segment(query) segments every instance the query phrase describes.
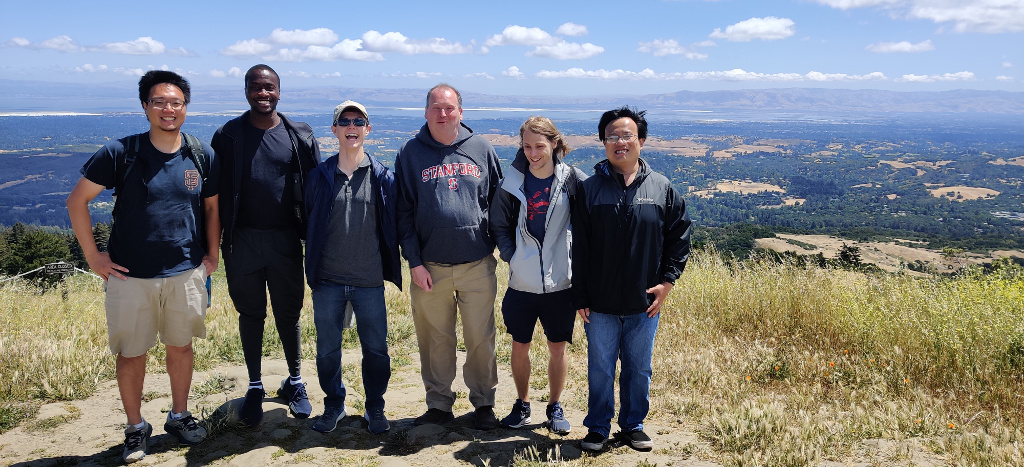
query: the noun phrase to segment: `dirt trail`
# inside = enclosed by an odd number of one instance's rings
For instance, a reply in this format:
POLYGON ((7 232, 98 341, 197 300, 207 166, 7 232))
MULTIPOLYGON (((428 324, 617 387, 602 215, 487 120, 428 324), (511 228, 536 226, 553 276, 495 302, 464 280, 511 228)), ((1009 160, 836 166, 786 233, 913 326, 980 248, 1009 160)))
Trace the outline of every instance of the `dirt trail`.
MULTIPOLYGON (((211 387, 217 388, 208 395, 190 398, 190 410, 215 420, 209 438, 197 447, 182 446, 163 432, 163 422, 170 404, 169 385, 165 374, 147 375, 145 389, 148 399, 143 406, 143 414, 154 427, 148 456, 137 465, 183 466, 188 465, 233 465, 249 467, 268 465, 363 465, 402 466, 509 465, 517 453, 528 452, 542 459, 560 458, 568 461, 582 457, 578 442, 587 433, 582 424, 584 408, 566 405, 566 415, 574 429, 565 437, 551 434, 539 424, 544 420, 544 402, 535 401, 530 429, 481 431, 472 428, 471 411, 461 373, 464 356, 460 351, 456 384, 456 420, 443 427, 434 425, 413 427, 413 419, 424 411, 424 392, 418 371, 418 354, 411 355, 412 363, 395 370, 385 398, 392 430, 384 435, 370 435, 365 429, 361 406, 361 387, 352 389, 353 372, 358 370, 359 351, 346 349, 344 358, 346 382, 350 396, 346 406, 348 414, 333 433, 322 434, 309 429, 314 419, 298 420, 289 415, 283 400, 267 398, 264 402, 264 420, 255 430, 241 427, 231 418, 218 415, 235 411, 248 384, 244 365, 222 366, 194 375, 193 392, 211 387)), ((28 422, 0 436, 0 465, 120 465, 125 420, 114 380, 103 383, 89 399, 43 406, 35 420, 73 418, 50 428, 27 431, 28 422)), ((597 465, 639 465, 707 466, 716 465, 691 458, 686 447, 700 442, 693 433, 648 423, 646 430, 655 442, 655 450, 644 453, 619 445, 596 456, 597 465)), ((499 377, 496 414, 500 418, 506 414, 515 398, 511 375, 506 367, 499 377)), ((305 361, 303 370, 315 418, 323 409, 323 394, 318 385, 313 361, 305 361)), ((287 370, 284 360, 264 360, 263 379, 272 396, 287 370)), ((563 400, 574 400, 569 388, 563 400)))

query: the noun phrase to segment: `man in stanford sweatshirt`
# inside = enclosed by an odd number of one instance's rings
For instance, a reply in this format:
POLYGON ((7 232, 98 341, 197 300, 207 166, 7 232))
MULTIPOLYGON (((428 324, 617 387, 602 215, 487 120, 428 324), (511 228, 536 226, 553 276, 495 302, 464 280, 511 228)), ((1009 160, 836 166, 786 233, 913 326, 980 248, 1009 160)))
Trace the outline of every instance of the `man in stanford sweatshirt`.
POLYGON ((451 411, 456 398, 452 388, 456 372, 456 312, 461 317, 467 356, 463 375, 470 392, 469 399, 475 408, 474 425, 479 429, 493 429, 499 425, 493 411, 497 381, 495 342, 494 302, 497 290, 495 271, 494 243, 489 234, 488 213, 490 202, 499 186, 502 174, 497 154, 489 143, 462 123, 462 95, 450 85, 440 83, 428 92, 425 110, 426 123, 415 137, 406 143, 398 152, 395 165, 398 182, 397 222, 402 254, 409 263, 413 284, 410 293, 421 361, 421 373, 426 391, 427 412, 415 420, 415 425, 447 423, 455 417, 451 411))

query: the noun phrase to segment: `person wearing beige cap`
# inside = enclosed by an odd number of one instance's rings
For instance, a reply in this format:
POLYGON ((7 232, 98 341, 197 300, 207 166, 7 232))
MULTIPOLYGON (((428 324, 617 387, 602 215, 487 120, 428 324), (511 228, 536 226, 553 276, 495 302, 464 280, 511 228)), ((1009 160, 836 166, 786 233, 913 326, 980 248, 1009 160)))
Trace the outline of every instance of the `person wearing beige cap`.
POLYGON ((316 364, 321 387, 326 394, 324 412, 312 426, 314 430, 327 433, 334 430, 339 420, 346 415, 344 406, 346 390, 342 377, 342 341, 346 307, 351 304, 358 325, 357 330, 362 351, 362 377, 365 397, 364 404, 368 432, 377 434, 389 431, 390 425, 384 413, 384 396, 391 374, 387 342, 387 312, 384 293, 384 281, 390 281, 401 289, 401 268, 396 226, 396 187, 393 173, 363 149, 364 142, 371 129, 366 107, 354 101, 345 101, 335 108, 331 129, 339 143, 339 153, 319 164, 310 174, 304 196, 308 223, 305 266, 307 282, 312 290, 317 351, 316 364))

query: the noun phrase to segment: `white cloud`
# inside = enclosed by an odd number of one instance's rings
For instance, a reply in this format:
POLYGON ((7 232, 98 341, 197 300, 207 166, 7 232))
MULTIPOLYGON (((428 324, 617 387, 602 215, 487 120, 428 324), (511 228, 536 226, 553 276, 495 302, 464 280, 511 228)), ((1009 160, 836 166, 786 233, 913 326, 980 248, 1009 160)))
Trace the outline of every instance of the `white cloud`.
POLYGON ((190 57, 194 57, 199 56, 193 52, 182 47, 178 47, 180 48, 169 49, 165 52, 169 55, 175 56, 190 57))
POLYGON ((651 42, 640 42, 637 50, 646 53, 650 53, 657 57, 669 55, 683 55, 689 59, 706 59, 708 55, 701 53, 692 51, 680 45, 676 40, 672 39, 664 40, 656 39, 651 42))
POLYGON ((290 46, 297 45, 311 45, 330 46, 334 44, 339 40, 339 36, 330 29, 326 28, 318 28, 307 30, 298 29, 287 31, 280 28, 275 28, 267 39, 274 44, 290 46))
POLYGON ((774 40, 787 38, 795 34, 795 24, 790 18, 779 18, 770 16, 763 18, 754 17, 726 27, 724 33, 719 27, 714 30, 709 37, 742 42, 750 41, 754 39, 767 40, 774 40))
POLYGON ((219 70, 211 70, 209 73, 210 76, 216 78, 223 78, 227 77, 227 76, 226 72, 219 70))
POLYGON ((1009 76, 1004 75, 1000 75, 995 78, 997 81, 1001 81, 1008 82, 1014 81, 1014 78, 1009 76))
POLYGON ((712 40, 708 39, 709 40, 704 40, 693 44, 694 47, 712 47, 717 46, 717 43, 712 40))
POLYGON ((31 42, 27 38, 21 37, 13 37, 6 43, 2 46, 9 46, 26 47, 30 46, 31 42))
POLYGON ((83 49, 72 38, 66 35, 61 35, 45 40, 38 44, 38 48, 52 49, 64 52, 74 52, 83 49))
POLYGON ((868 81, 866 80, 883 81, 888 79, 882 72, 873 72, 866 75, 850 75, 842 73, 835 73, 827 74, 813 71, 806 74, 805 78, 810 81, 825 82, 848 81, 868 81))
POLYGON ((866 47, 867 50, 878 53, 902 53, 921 52, 934 50, 934 46, 929 39, 915 44, 906 41, 896 42, 885 42, 873 43, 866 47))
POLYGON ((273 46, 259 39, 249 39, 251 40, 239 41, 221 50, 221 53, 228 56, 249 56, 262 55, 270 52, 273 48, 273 46))
POLYGON ((396 52, 409 55, 416 54, 443 54, 441 55, 472 53, 472 46, 465 46, 460 43, 453 43, 443 38, 432 38, 424 40, 411 40, 399 32, 389 32, 382 34, 374 30, 362 34, 363 46, 367 51, 376 52, 396 52))
POLYGON ((1013 66, 1011 62, 1007 61, 1003 61, 1005 62, 1002 62, 1002 67, 1006 68, 1010 68, 1013 66))
POLYGON ((527 53, 528 56, 534 56, 564 60, 565 59, 585 59, 603 53, 604 48, 590 43, 579 44, 560 41, 559 43, 548 46, 538 46, 532 51, 527 53))
POLYGON ((163 43, 159 42, 148 36, 144 36, 132 41, 105 43, 97 47, 91 49, 97 51, 103 51, 113 53, 132 55, 154 55, 164 53, 166 48, 163 43))
POLYGON ((629 80, 660 80, 729 81, 758 82, 800 82, 804 81, 821 82, 854 81, 884 81, 888 79, 882 72, 875 72, 864 75, 828 74, 813 71, 803 75, 796 73, 765 73, 749 72, 742 69, 736 69, 720 71, 692 72, 658 73, 648 68, 637 72, 619 69, 615 70, 586 70, 582 68, 572 68, 564 70, 543 70, 535 75, 540 78, 553 79, 567 78, 576 79, 629 80))
POLYGON ((228 76, 235 78, 240 78, 244 76, 244 73, 240 68, 236 67, 232 67, 227 71, 228 76))
POLYGON ((507 69, 503 71, 501 75, 514 78, 521 79, 525 78, 525 76, 520 70, 517 66, 511 66, 507 69))
POLYGON ((579 67, 560 71, 553 71, 543 70, 537 73, 537 77, 553 79, 562 78, 571 78, 578 79, 583 78, 609 80, 631 80, 656 78, 657 74, 652 70, 648 68, 638 72, 626 71, 621 69, 611 70, 600 69, 596 70, 585 70, 579 67))
POLYGON ((898 2, 898 0, 815 0, 820 3, 844 10, 854 8, 887 5, 893 4, 898 2))
MULTIPOLYGON (((119 68, 114 68, 114 72, 124 75, 132 77, 141 77, 145 72, 145 70, 138 68, 119 68)), ((152 67, 149 68, 152 69, 152 67)))
POLYGON ((952 23, 956 32, 1007 33, 1024 31, 1024 2, 1016 0, 835 0, 815 0, 818 2, 835 8, 844 9, 867 7, 879 7, 889 11, 893 17, 908 19, 924 19, 939 23, 952 23))
POLYGON ((361 61, 378 61, 383 60, 383 56, 379 53, 362 50, 362 40, 345 39, 331 47, 311 45, 304 48, 280 49, 270 55, 263 55, 263 59, 297 62, 314 61, 356 60, 361 61))
POLYGON ((926 83, 937 82, 960 81, 970 81, 975 79, 974 73, 966 71, 954 73, 947 73, 940 75, 926 75, 906 74, 894 80, 897 82, 903 82, 926 83))
POLYGON ((86 72, 91 73, 102 72, 107 71, 108 68, 107 65, 102 65, 94 66, 90 64, 86 64, 75 68, 75 71, 80 72, 86 72))
POLYGON ((477 73, 474 73, 466 75, 465 76, 465 77, 470 78, 482 78, 490 80, 494 80, 495 78, 487 73, 481 72, 477 73))
POLYGON ((563 24, 556 30, 556 34, 559 34, 567 36, 574 36, 572 37, 587 35, 588 31, 587 27, 583 25, 579 25, 571 22, 568 22, 563 24))
POLYGON ((538 46, 554 44, 557 40, 553 36, 539 28, 528 28, 516 25, 512 25, 506 27, 501 34, 493 35, 484 42, 484 46, 489 47, 494 46, 515 45, 538 46))

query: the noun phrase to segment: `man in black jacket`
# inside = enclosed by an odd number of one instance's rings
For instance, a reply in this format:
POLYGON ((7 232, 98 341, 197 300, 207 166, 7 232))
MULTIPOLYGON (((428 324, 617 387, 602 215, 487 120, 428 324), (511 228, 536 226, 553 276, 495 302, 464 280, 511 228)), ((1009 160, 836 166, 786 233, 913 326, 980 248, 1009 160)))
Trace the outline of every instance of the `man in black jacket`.
POLYGON ((280 78, 272 68, 263 64, 250 67, 245 76, 245 91, 251 110, 225 124, 215 132, 211 145, 222 159, 220 213, 223 234, 222 249, 230 297, 239 313, 239 332, 250 383, 239 412, 240 421, 250 426, 256 426, 263 418, 262 401, 265 394, 261 377, 262 346, 268 289, 290 376, 282 382, 277 395, 288 402, 290 411, 297 418, 309 417, 311 409, 300 373, 300 314, 304 296, 303 260, 300 239, 305 233, 302 193, 305 177, 321 160, 318 144, 309 125, 291 120, 276 111, 280 93, 280 78))
POLYGON ((643 111, 624 107, 604 113, 599 124, 599 138, 604 144, 607 159, 595 165, 595 175, 583 181, 573 211, 572 280, 573 304, 584 321, 588 342, 588 413, 583 422, 590 432, 581 443, 583 450, 602 450, 608 438, 615 404, 614 389, 616 363, 621 360, 619 427, 623 430, 616 436, 637 450, 652 450, 654 442, 643 432, 643 422, 648 413, 653 347, 661 309, 674 283, 682 273, 689 255, 691 224, 682 198, 666 177, 653 171, 639 155, 647 135, 647 124, 643 111))

